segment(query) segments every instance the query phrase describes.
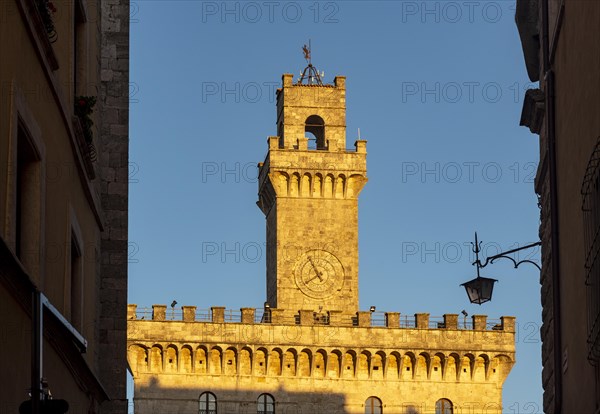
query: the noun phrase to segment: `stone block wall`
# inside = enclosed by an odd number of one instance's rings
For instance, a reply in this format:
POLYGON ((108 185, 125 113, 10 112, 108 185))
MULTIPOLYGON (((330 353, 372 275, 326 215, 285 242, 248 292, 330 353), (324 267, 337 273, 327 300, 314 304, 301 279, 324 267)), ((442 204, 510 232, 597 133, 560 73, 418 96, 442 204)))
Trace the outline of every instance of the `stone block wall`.
POLYGON ((269 137, 270 148, 267 157, 260 166, 259 183, 259 205, 267 217, 267 300, 271 306, 289 309, 316 309, 322 306, 330 310, 340 310, 349 315, 355 313, 358 308, 358 195, 367 181, 366 172, 366 141, 356 141, 356 151, 308 150, 289 148, 279 149, 276 137, 269 137), (330 261, 341 263, 340 281, 332 287, 333 291, 328 295, 303 291, 297 275, 303 256, 309 254, 329 256, 330 261))
POLYGON ((281 148, 291 149, 298 145, 298 140, 305 137, 305 127, 307 119, 312 115, 316 115, 322 118, 325 124, 325 137, 330 151, 344 151, 346 143, 346 100, 345 77, 341 76, 336 77, 334 85, 301 85, 292 83, 293 75, 289 74, 282 75, 283 87, 277 91, 277 114, 278 134, 281 138, 280 143, 281 148))
POLYGON ((101 379, 111 400, 101 406, 101 413, 127 413, 126 384, 127 361, 126 356, 127 268, 128 262, 128 190, 129 168, 129 26, 130 7, 128 0, 99 0, 101 50, 100 75, 101 80, 98 100, 101 113, 99 157, 101 201, 104 217, 104 226, 101 243, 101 273, 99 300, 100 311, 99 330, 100 346, 98 367, 101 379))
MULTIPOLYGON (((366 398, 375 397, 382 401, 384 412, 401 413, 432 413, 438 400, 445 399, 451 402, 455 412, 480 412, 500 414, 502 410, 502 386, 514 363, 515 351, 514 317, 503 317, 501 324, 493 329, 459 329, 452 325, 453 315, 445 315, 444 323, 451 328, 428 328, 429 314, 416 314, 412 329, 397 326, 371 326, 371 312, 359 312, 359 327, 317 324, 305 311, 301 311, 297 323, 287 320, 276 323, 223 323, 218 312, 207 322, 146 320, 130 319, 128 329, 128 358, 134 374, 137 413, 166 412, 180 412, 197 409, 199 396, 206 391, 212 393, 218 401, 218 413, 256 413, 258 396, 268 394, 274 398, 277 412, 364 413, 366 398)), ((136 318, 135 305, 130 305, 130 316, 136 318)), ((388 321, 397 320, 398 313, 391 313, 388 321)), ((472 321, 483 322, 483 317, 479 316, 472 321)), ((249 309, 243 308, 242 317, 249 309)))

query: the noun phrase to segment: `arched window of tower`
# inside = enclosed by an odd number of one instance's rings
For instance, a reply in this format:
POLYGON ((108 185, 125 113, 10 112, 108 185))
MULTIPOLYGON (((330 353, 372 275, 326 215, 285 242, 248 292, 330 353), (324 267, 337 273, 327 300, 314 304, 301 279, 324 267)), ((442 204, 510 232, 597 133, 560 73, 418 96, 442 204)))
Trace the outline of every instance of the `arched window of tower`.
POLYGON ((324 121, 320 116, 316 115, 311 115, 306 119, 305 126, 305 133, 309 141, 309 149, 325 150, 328 149, 327 142, 325 138, 325 125, 324 121))

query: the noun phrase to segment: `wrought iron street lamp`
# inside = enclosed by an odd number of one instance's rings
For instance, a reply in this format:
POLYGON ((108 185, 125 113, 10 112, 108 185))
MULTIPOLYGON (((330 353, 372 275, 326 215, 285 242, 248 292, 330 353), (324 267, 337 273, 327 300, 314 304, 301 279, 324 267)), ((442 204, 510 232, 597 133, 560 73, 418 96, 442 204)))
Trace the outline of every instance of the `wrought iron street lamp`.
POLYGON ((489 264, 493 263, 496 259, 505 258, 511 260, 516 268, 523 263, 531 263, 541 271, 540 265, 530 260, 517 261, 508 255, 523 250, 542 245, 541 242, 534 243, 487 257, 484 263, 480 262, 479 255, 481 243, 478 240, 477 233, 475 233, 475 242, 470 244, 472 244, 476 259, 472 264, 476 266, 477 274, 476 278, 460 285, 464 287, 471 303, 479 304, 480 305, 491 300, 493 291, 494 283, 498 281, 492 278, 482 277, 480 274, 480 270, 489 264))
POLYGON ((465 287, 467 294, 471 303, 475 303, 480 305, 491 300, 493 289, 494 284, 498 280, 490 278, 482 277, 478 275, 477 278, 465 283, 460 285, 465 287))

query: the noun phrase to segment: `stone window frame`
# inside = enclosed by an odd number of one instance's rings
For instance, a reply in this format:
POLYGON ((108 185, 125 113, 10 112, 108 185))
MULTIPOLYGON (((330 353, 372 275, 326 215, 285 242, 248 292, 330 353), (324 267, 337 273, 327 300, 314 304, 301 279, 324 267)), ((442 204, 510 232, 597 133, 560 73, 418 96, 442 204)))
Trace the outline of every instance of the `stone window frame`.
POLYGON ((43 247, 45 243, 45 204, 46 152, 41 130, 34 116, 20 87, 13 81, 10 85, 10 109, 7 168, 6 173, 7 177, 4 231, 4 237, 13 248, 13 254, 16 260, 23 265, 29 275, 40 286, 44 278, 44 271, 43 260, 44 256, 43 247), (33 180, 35 204, 31 213, 33 222, 39 224, 31 226, 28 243, 34 252, 32 260, 24 260, 18 257, 16 244, 18 239, 17 234, 18 229, 17 220, 17 189, 18 149, 20 136, 27 140, 27 144, 33 153, 36 163, 33 180))
POLYGON ((217 398, 215 394, 209 391, 205 391, 200 394, 199 399, 199 414, 217 414, 218 408, 217 398), (203 406, 204 403, 204 408, 203 406))
POLYGON ((599 217, 600 209, 600 138, 599 136, 593 149, 583 177, 581 190, 582 202, 581 208, 584 240, 583 259, 583 265, 585 278, 583 282, 586 287, 587 332, 588 360, 593 364, 597 365, 600 360, 600 255, 600 221, 599 217))
POLYGON ((446 398, 441 398, 436 401, 435 412, 437 414, 453 414, 454 412, 454 405, 451 400, 450 400, 446 398))
POLYGON ((383 412, 383 404, 381 399, 376 396, 369 396, 365 401, 365 414, 382 414, 383 412))
POLYGON ((272 395, 267 393, 264 393, 259 395, 257 399, 257 414, 275 414, 275 399, 272 395))
POLYGON ((74 11, 72 20, 73 52, 73 63, 71 61, 73 85, 72 96, 87 95, 88 69, 87 61, 89 60, 87 44, 89 40, 87 12, 87 6, 85 0, 74 0, 73 7, 74 11))
POLYGON ((65 310, 68 310, 69 319, 73 327, 83 334, 82 329, 84 325, 85 307, 85 251, 83 234, 73 206, 70 206, 69 219, 67 224, 68 244, 67 242, 68 249, 65 249, 65 267, 64 298, 65 310), (79 259, 75 264, 77 268, 74 269, 72 255, 74 245, 79 259), (74 296, 73 288, 79 289, 79 297, 74 296), (73 304, 74 298, 79 303, 73 304), (76 311, 75 306, 79 309, 76 311))

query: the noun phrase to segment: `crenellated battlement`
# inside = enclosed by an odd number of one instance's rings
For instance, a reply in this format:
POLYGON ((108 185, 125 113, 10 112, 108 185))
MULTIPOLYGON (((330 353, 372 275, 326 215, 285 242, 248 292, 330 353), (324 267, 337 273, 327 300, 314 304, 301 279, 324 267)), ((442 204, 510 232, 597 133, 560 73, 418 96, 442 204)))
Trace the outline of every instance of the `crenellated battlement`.
POLYGON ((195 306, 183 306, 179 309, 168 310, 166 305, 154 305, 150 308, 140 308, 135 304, 129 304, 127 318, 130 321, 190 322, 209 323, 287 325, 325 326, 353 328, 375 328, 433 330, 478 331, 488 331, 510 333, 515 333, 515 317, 509 316, 502 316, 498 319, 488 320, 487 315, 471 315, 471 322, 464 321, 460 323, 458 314, 445 314, 441 317, 430 317, 430 313, 416 313, 412 315, 402 315, 398 312, 382 312, 358 311, 355 316, 350 319, 344 319, 342 311, 331 311, 317 312, 306 310, 300 310, 294 315, 288 310, 272 308, 262 309, 252 308, 228 309, 216 306, 209 309, 199 309, 195 306))
POLYGON ((213 306, 210 310, 199 310, 194 306, 184 306, 176 311, 164 305, 138 309, 136 305, 128 305, 128 356, 135 379, 158 373, 177 375, 185 374, 184 381, 193 383, 198 375, 221 384, 243 384, 251 389, 258 380, 262 388, 276 387, 280 378, 285 377, 299 388, 308 387, 326 388, 331 385, 305 384, 306 379, 321 380, 328 384, 332 381, 360 380, 397 382, 399 389, 408 385, 407 381, 434 381, 442 389, 452 390, 457 383, 476 383, 496 388, 503 383, 515 360, 515 317, 502 316, 499 321, 488 321, 486 315, 473 315, 470 323, 460 322, 457 314, 447 314, 440 318, 431 318, 426 312, 403 317, 398 312, 358 312, 351 326, 330 313, 326 319, 313 312, 299 311, 296 318, 285 318, 279 309, 260 310, 245 308, 235 311, 213 306))

